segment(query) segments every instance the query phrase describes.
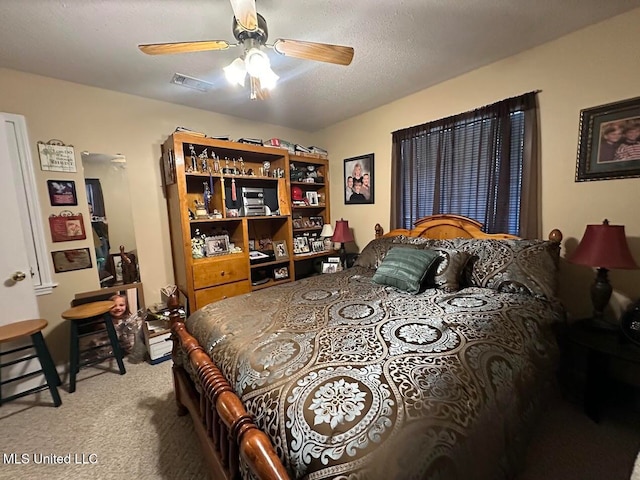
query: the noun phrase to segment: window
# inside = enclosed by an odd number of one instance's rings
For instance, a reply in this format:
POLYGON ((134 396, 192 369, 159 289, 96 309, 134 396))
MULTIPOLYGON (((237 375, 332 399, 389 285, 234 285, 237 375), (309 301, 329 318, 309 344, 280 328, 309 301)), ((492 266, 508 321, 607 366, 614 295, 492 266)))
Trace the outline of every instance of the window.
POLYGON ((393 133, 392 187, 393 191, 392 228, 411 228, 419 218, 434 214, 447 213, 463 215, 479 221, 489 233, 504 232, 522 236, 536 237, 538 233, 537 164, 535 157, 535 133, 536 121, 535 92, 513 98, 469 112, 398 131, 393 133))

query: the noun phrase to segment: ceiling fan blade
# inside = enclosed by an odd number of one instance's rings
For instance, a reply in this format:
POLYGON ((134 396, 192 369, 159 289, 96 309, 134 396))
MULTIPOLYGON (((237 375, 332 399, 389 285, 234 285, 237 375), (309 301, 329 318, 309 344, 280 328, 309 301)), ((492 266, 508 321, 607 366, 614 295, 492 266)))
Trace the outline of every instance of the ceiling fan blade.
POLYGON ((137 46, 141 51, 149 55, 173 54, 217 50, 226 50, 230 46, 228 42, 220 40, 214 40, 212 41, 182 42, 176 43, 148 44, 137 46))
POLYGON ((230 0, 230 1, 236 20, 240 26, 249 31, 255 31, 258 26, 257 14, 256 9, 255 0, 230 0))
POLYGON ((285 39, 277 39, 273 46, 274 50, 281 55, 342 65, 350 65, 354 54, 354 49, 350 47, 328 44, 285 39))

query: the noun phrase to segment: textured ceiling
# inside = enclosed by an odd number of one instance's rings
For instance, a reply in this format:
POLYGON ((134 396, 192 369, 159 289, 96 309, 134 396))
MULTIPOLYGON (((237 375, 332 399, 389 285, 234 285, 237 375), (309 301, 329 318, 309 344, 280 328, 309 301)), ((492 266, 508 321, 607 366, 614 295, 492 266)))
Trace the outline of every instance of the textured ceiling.
POLYGON ((273 69, 281 78, 277 88, 267 101, 250 101, 248 89, 229 86, 221 70, 242 52, 238 47, 224 51, 155 56, 148 56, 138 51, 137 44, 205 40, 226 40, 233 44, 231 6, 227 0, 0 0, 0 67, 8 68, 293 128, 314 131, 395 100, 466 72, 556 38, 583 27, 640 6, 640 0, 449 0, 297 0, 291 1, 257 0, 257 9, 267 20, 270 44, 279 37, 352 46, 355 50, 354 60, 348 67, 283 57, 268 49, 273 69), (214 88, 206 93, 171 84, 170 80, 176 72, 211 82, 214 88))

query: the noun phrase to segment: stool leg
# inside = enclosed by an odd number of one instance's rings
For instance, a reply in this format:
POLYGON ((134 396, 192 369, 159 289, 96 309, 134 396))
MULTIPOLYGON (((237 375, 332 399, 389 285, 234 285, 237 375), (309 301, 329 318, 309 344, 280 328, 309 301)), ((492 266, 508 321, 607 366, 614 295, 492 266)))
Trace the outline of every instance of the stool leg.
POLYGON ((123 354, 119 344, 116 331, 111 317, 108 313, 104 315, 106 329, 108 333, 113 351, 115 357, 118 364, 119 370, 121 375, 126 373, 125 367, 123 361, 123 354))
POLYGON ((39 331, 31 335, 32 342, 36 351, 49 389, 54 402, 54 406, 57 407, 62 404, 57 387, 60 383, 60 379, 50 354, 43 337, 42 333, 39 331))
POLYGON ((76 386, 76 376, 78 372, 79 368, 79 347, 78 326, 76 321, 71 321, 70 324, 71 331, 70 346, 70 359, 69 370, 70 378, 69 389, 69 393, 75 392, 76 386))

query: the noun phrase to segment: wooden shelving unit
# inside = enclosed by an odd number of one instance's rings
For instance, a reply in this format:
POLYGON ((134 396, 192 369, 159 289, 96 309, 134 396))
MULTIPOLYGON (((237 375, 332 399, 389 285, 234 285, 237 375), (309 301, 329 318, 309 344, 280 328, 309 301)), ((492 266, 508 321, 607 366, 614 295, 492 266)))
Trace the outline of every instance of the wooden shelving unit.
MULTIPOLYGON (((292 281, 302 275, 296 275, 296 266, 302 272, 308 259, 331 255, 331 251, 299 255, 295 253, 294 236, 319 236, 322 225, 293 229, 293 218, 322 217, 322 222, 329 223, 328 160, 289 154, 287 150, 212 139, 187 133, 174 133, 162 144, 163 171, 168 209, 175 280, 178 287, 188 300, 189 311, 194 311, 213 301, 292 281), (239 252, 195 258, 192 248, 192 238, 210 237, 227 236, 230 244, 238 248, 239 252), (249 256, 251 239, 256 249, 260 239, 286 242, 288 258, 258 263, 251 262, 249 256), (269 215, 243 216, 242 199, 243 187, 261 189, 269 215), (304 192, 314 192, 323 202, 317 205, 292 205, 291 191, 294 185, 304 192), (212 191, 208 209, 219 213, 218 218, 195 218, 196 202, 203 202, 205 185, 212 191), (315 172, 314 181, 298 181, 300 171, 315 172), (287 278, 274 279, 265 276, 283 272, 286 266, 287 278), (213 155, 219 159, 217 171, 213 155)), ((305 178, 312 176, 306 173, 305 178)))

